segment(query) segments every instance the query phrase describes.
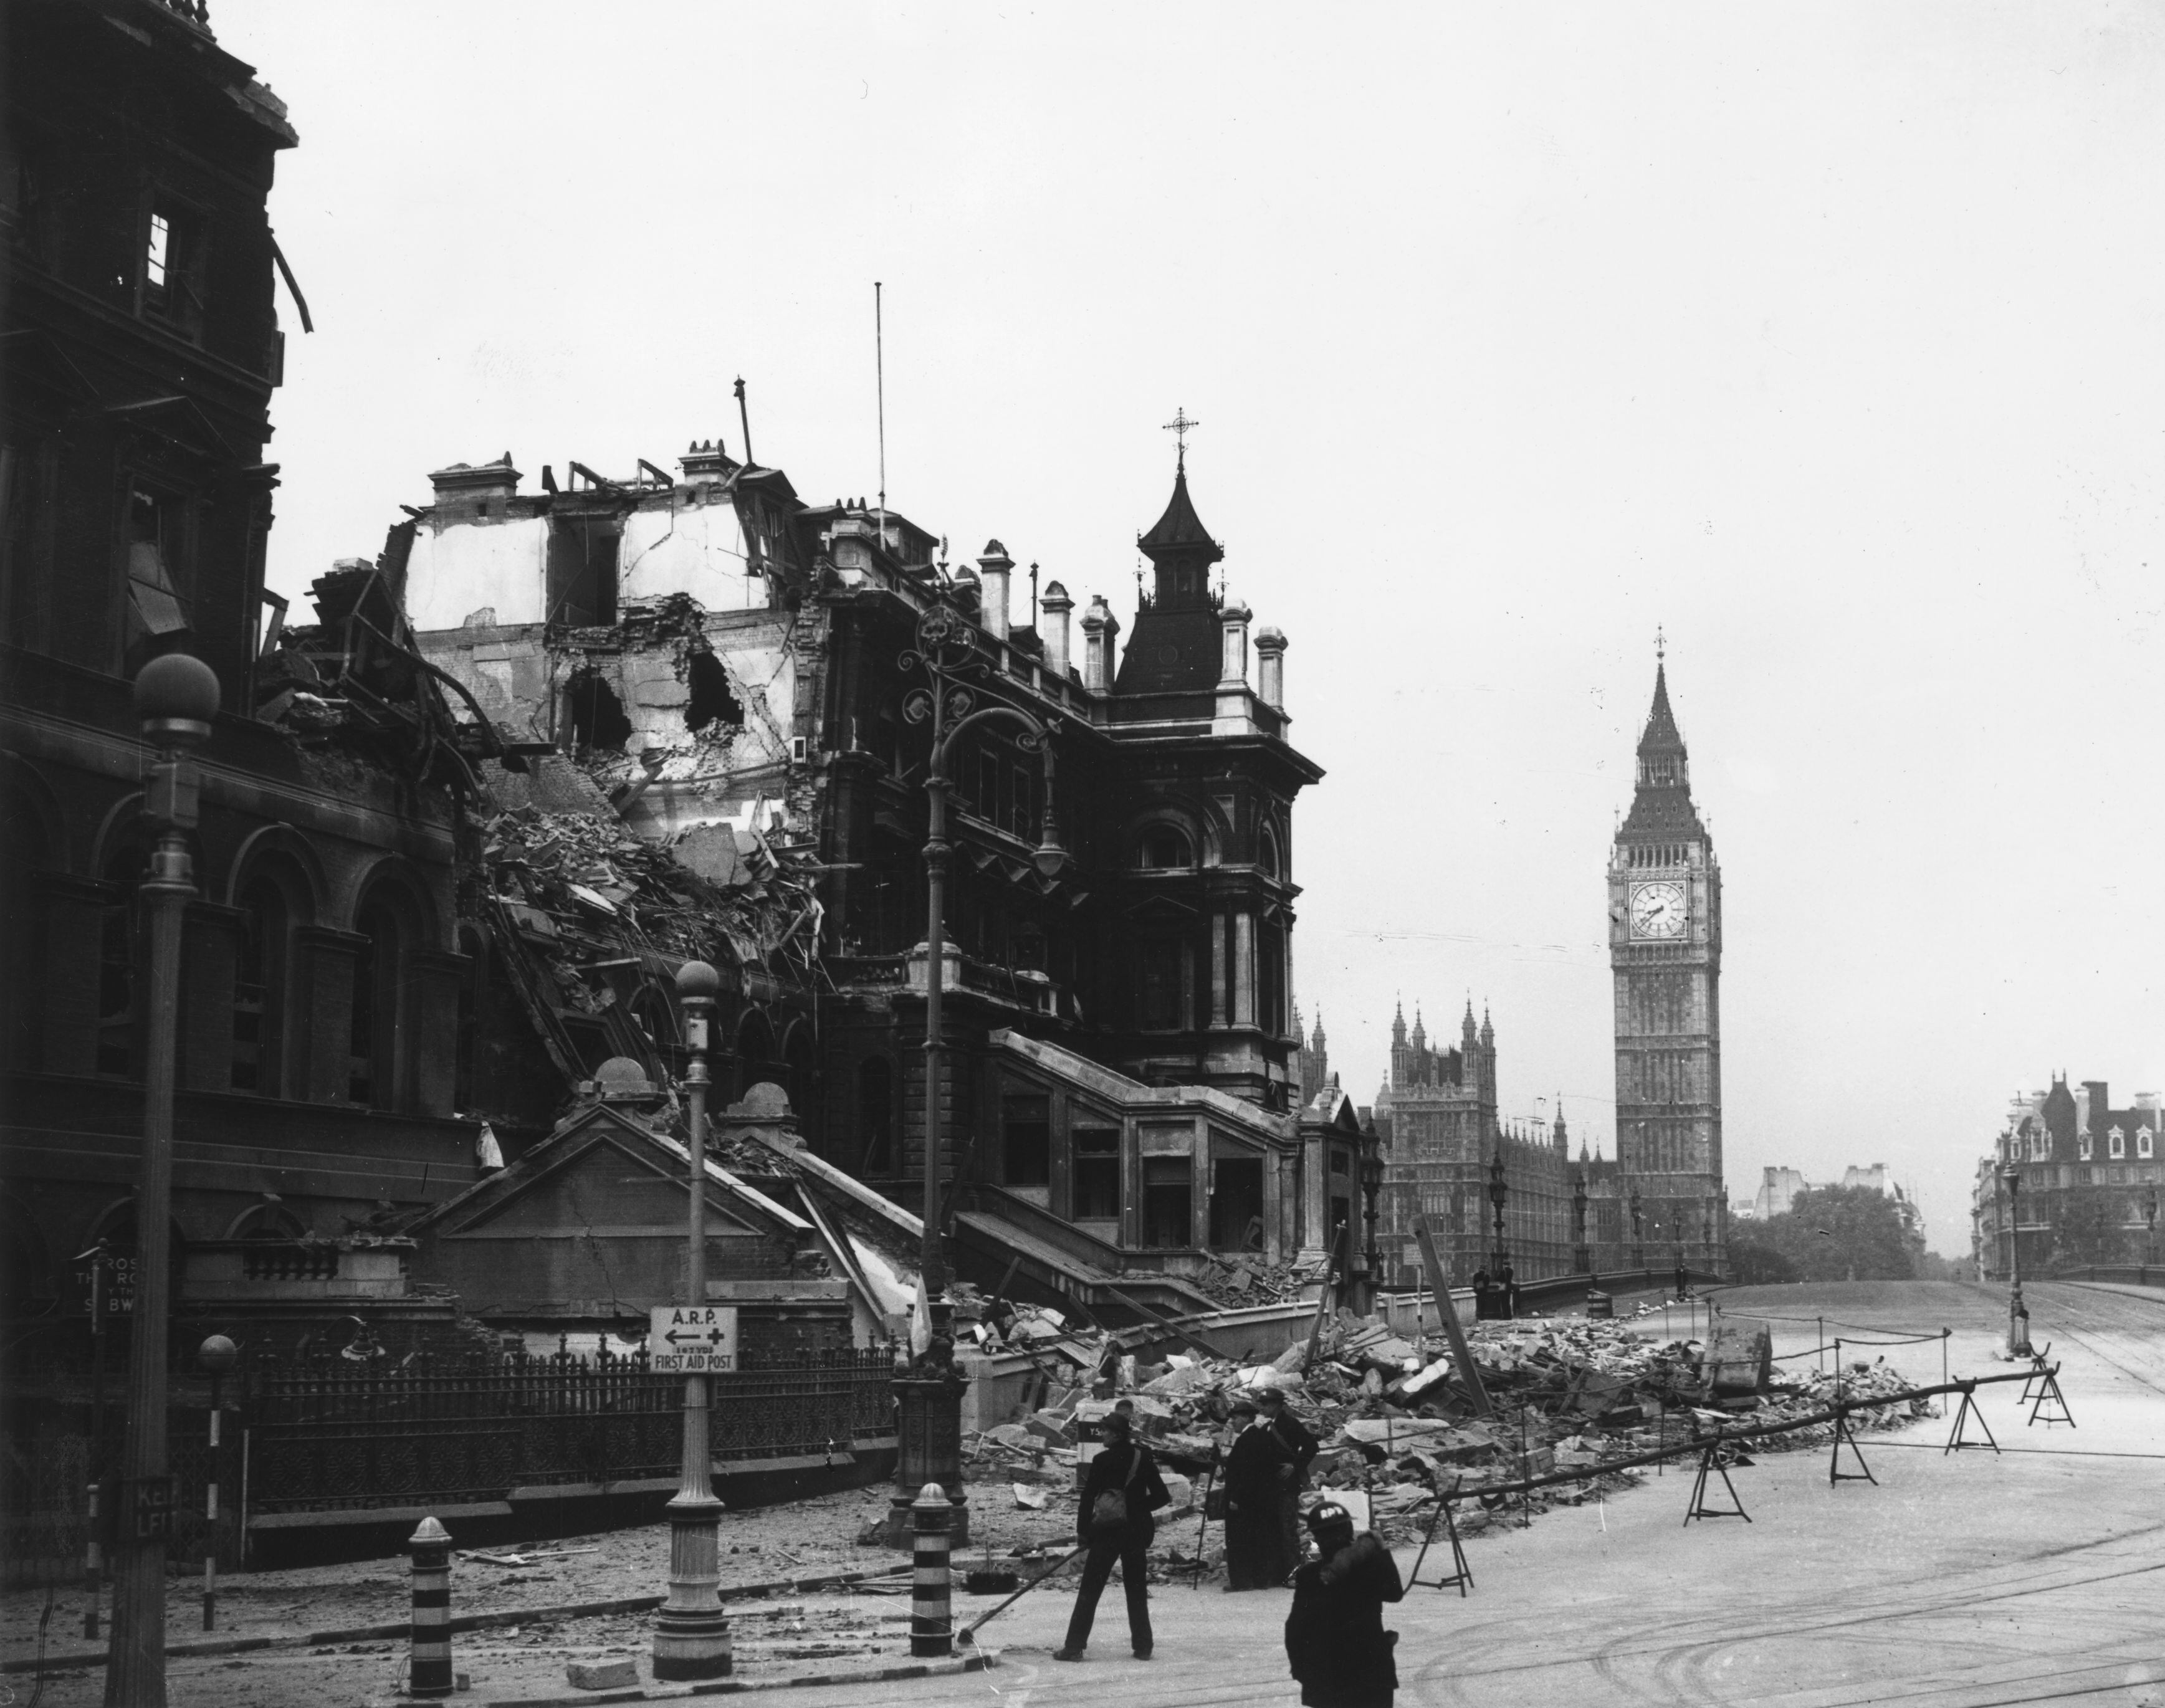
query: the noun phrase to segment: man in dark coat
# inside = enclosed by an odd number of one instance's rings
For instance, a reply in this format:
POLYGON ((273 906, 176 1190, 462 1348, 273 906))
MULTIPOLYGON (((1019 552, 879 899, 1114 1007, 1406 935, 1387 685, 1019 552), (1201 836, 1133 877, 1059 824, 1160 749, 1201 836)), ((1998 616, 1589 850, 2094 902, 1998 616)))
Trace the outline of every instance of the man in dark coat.
POLYGON ((1318 1452, 1318 1440, 1288 1408, 1283 1391, 1272 1387, 1261 1389, 1258 1397, 1262 1422, 1284 1452, 1288 1463, 1279 1473, 1278 1518, 1286 1572, 1300 1559, 1300 1494, 1305 1487, 1308 1468, 1318 1452))
POLYGON ((1283 1471, 1290 1468, 1290 1455, 1260 1418, 1254 1401, 1241 1397, 1230 1407, 1229 1421, 1235 1431, 1226 1453, 1222 1476, 1226 1500, 1225 1521, 1229 1592, 1283 1586, 1296 1560, 1285 1551, 1280 1509, 1283 1471))
POLYGON ((1391 1708, 1397 1684, 1393 1653, 1397 1636, 1382 1626, 1381 1605, 1400 1600, 1404 1589, 1391 1552, 1370 1532, 1357 1533, 1347 1509, 1325 1500, 1310 1513, 1308 1522, 1321 1557, 1295 1573, 1293 1600, 1284 1629, 1290 1671, 1301 1685, 1304 1708, 1391 1708))
POLYGON ((1083 1657, 1098 1601, 1116 1560, 1122 1570, 1133 1651, 1138 1658, 1150 1658, 1154 1645, 1147 1597, 1147 1550, 1155 1532, 1154 1513, 1169 1504, 1169 1496, 1151 1452, 1133 1437, 1128 1415, 1115 1411, 1101 1421, 1104 1446, 1090 1462, 1078 1507, 1078 1538, 1089 1550, 1063 1647, 1055 1653, 1056 1661, 1080 1661, 1083 1657), (1101 1497, 1116 1496, 1125 1515, 1115 1522, 1100 1513, 1101 1497))

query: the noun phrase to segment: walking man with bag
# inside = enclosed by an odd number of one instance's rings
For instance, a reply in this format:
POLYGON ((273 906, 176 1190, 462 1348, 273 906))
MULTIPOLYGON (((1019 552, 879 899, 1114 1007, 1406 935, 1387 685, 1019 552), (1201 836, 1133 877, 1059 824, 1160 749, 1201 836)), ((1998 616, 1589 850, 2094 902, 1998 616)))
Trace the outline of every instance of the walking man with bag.
POLYGON ((1155 1531, 1154 1513, 1169 1504, 1169 1496, 1150 1449, 1134 1439, 1127 1415, 1115 1411, 1102 1421, 1104 1445, 1091 1461, 1078 1507, 1078 1538, 1089 1550, 1063 1647, 1053 1654, 1056 1660, 1073 1662, 1082 1659, 1100 1597, 1116 1560, 1121 1568, 1133 1652, 1137 1658, 1149 1659, 1154 1647, 1147 1596, 1147 1552, 1155 1531))
POLYGON ((1293 1600, 1284 1630, 1290 1671, 1301 1685, 1304 1708, 1392 1708, 1397 1682, 1393 1652, 1398 1636, 1382 1626, 1382 1605, 1401 1599, 1404 1591, 1393 1557, 1371 1531, 1357 1533, 1348 1509, 1325 1499, 1309 1514, 1308 1523, 1321 1558, 1302 1566, 1295 1574, 1293 1600))

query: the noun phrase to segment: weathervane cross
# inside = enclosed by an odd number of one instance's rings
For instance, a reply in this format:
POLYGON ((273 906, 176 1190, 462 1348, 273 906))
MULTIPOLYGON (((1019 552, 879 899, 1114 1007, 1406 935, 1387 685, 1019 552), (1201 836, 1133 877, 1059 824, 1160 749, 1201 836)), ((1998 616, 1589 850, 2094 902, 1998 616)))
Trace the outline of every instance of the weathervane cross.
POLYGON ((1177 409, 1173 420, 1164 424, 1163 430, 1173 430, 1176 434, 1179 467, 1184 471, 1184 442, 1186 432, 1198 425, 1198 422, 1185 416, 1184 407, 1177 409))
POLYGON ((1657 662, 1665 661, 1665 635, 1662 628, 1657 625, 1657 662))

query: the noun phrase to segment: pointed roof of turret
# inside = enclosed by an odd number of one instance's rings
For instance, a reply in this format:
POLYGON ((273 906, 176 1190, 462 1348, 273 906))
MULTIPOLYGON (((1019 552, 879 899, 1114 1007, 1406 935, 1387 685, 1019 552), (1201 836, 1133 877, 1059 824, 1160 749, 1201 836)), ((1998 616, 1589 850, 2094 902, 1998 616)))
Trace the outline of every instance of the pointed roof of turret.
POLYGON ((1393 1045, 1403 1045, 1406 1042, 1407 1031, 1403 1010, 1402 998, 1398 1003, 1392 1029, 1393 1045))
POLYGON ((1214 563, 1224 557, 1223 551, 1200 521, 1190 497, 1185 477, 1184 456, 1177 467, 1175 488, 1165 511, 1149 530, 1138 537, 1138 545, 1155 562, 1167 556, 1199 556, 1205 563, 1214 563))
POLYGON ((1484 1002, 1479 1040, 1484 1047, 1493 1046, 1495 1033, 1490 1021, 1487 1005, 1484 1002))
POLYGON ((1425 1046, 1426 1041, 1425 1025, 1420 1009, 1417 1004, 1415 1021, 1412 1031, 1412 1041, 1416 1050, 1425 1046))
POLYGON ((1702 837, 1705 834, 1691 799, 1687 750, 1672 708, 1666 683, 1665 649, 1657 651, 1657 679, 1648 717, 1637 747, 1636 784, 1631 808, 1619 831, 1619 835, 1636 839, 1702 837))
POLYGON ((1685 746, 1672 709, 1666 684, 1665 658, 1657 658, 1657 679, 1651 706, 1637 750, 1641 757, 1654 753, 1683 753, 1685 746))

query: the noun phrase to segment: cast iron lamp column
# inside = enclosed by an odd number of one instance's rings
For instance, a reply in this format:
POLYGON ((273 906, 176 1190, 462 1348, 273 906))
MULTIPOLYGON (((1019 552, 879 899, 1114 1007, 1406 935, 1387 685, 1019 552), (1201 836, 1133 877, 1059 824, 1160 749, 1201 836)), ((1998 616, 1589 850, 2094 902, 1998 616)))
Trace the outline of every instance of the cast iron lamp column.
POLYGON ((1384 1167, 1373 1139, 1364 1148, 1360 1165, 1365 1201, 1367 1278, 1362 1314, 1375 1310, 1377 1294, 1382 1281, 1381 1256, 1377 1241, 1378 1202, 1384 1176, 1384 1167))
MULTIPOLYGON (((719 1599, 719 1519, 722 1505, 711 1491, 710 1420, 711 1375, 704 1372, 689 1372, 685 1377, 680 1488, 664 1509, 672 1527, 668 1598, 656 1615, 652 1642, 652 1669, 657 1680, 703 1679, 730 1675, 734 1667, 729 1624, 719 1599)), ((689 1194, 687 1291, 695 1308, 706 1305, 706 1109, 710 1021, 721 979, 714 966, 693 960, 679 967, 675 981, 684 1014, 688 1062, 683 1081, 687 1103, 687 1143, 689 1194)))
POLYGON ((900 655, 903 670, 923 669, 931 686, 914 689, 903 698, 903 714, 912 723, 930 722, 932 737, 925 788, 928 798, 926 977, 924 1058, 926 1079, 920 1271, 931 1316, 931 1342, 910 1374, 896 1379, 898 1413, 897 1490, 890 1518, 890 1539, 900 1546, 911 1535, 910 1506, 927 1481, 942 1484, 957 1510, 949 1537, 954 1543, 967 1536, 960 1455, 959 1411, 961 1386, 952 1365, 951 1309, 944 1297, 949 1277, 942 1241, 942 1002, 944 985, 946 883, 951 846, 946 836, 947 763, 959 738, 972 730, 1003 721, 1017 726, 1017 746, 1042 756, 1044 783, 1040 844, 1033 858, 1038 872, 1048 879, 1061 872, 1067 857, 1057 841, 1052 797, 1054 763, 1050 738, 1054 727, 1016 708, 995 704, 972 710, 976 697, 955 680, 961 673, 982 671, 973 625, 949 606, 934 605, 919 619, 916 647, 900 655))
POLYGON ((134 698, 145 741, 155 749, 143 809, 159 832, 147 878, 140 885, 149 925, 149 996, 142 1150, 136 1206, 137 1268, 120 1489, 113 1532, 113 1607, 104 1701, 108 1708, 165 1708, 166 1555, 172 1512, 166 1427, 171 1147, 181 941, 184 909, 197 894, 185 834, 198 823, 198 775, 186 755, 208 740, 221 696, 216 677, 206 664, 182 653, 150 660, 135 678, 134 698))
POLYGON ((2145 1215, 2147 1226, 2147 1254, 2141 1284, 2148 1285, 2147 1269, 2156 1266, 2155 1245, 2155 1234, 2159 1207, 2159 1199, 2157 1186, 2153 1184, 2147 1189, 2145 1205, 2145 1215))
POLYGON ((1641 1198, 1636 1183, 1631 1189, 1629 1199, 1629 1207, 1633 1234, 1634 1249, 1633 1267, 1643 1272, 1646 1268, 1643 1243, 1643 1212, 1641 1198))
POLYGON ((2031 1348, 2026 1330, 2027 1313, 2023 1302, 2019 1267, 2019 1166, 2011 1156, 1999 1173, 2007 1189, 2010 1285, 2007 1348, 2010 1357, 2028 1356, 2031 1348))
POLYGON ((1573 1252, 1573 1266, 1576 1272, 1592 1277, 1592 1264, 1586 1232, 1588 1201, 1584 1173, 1582 1168, 1575 1176, 1572 1199, 1575 1241, 1573 1252))

